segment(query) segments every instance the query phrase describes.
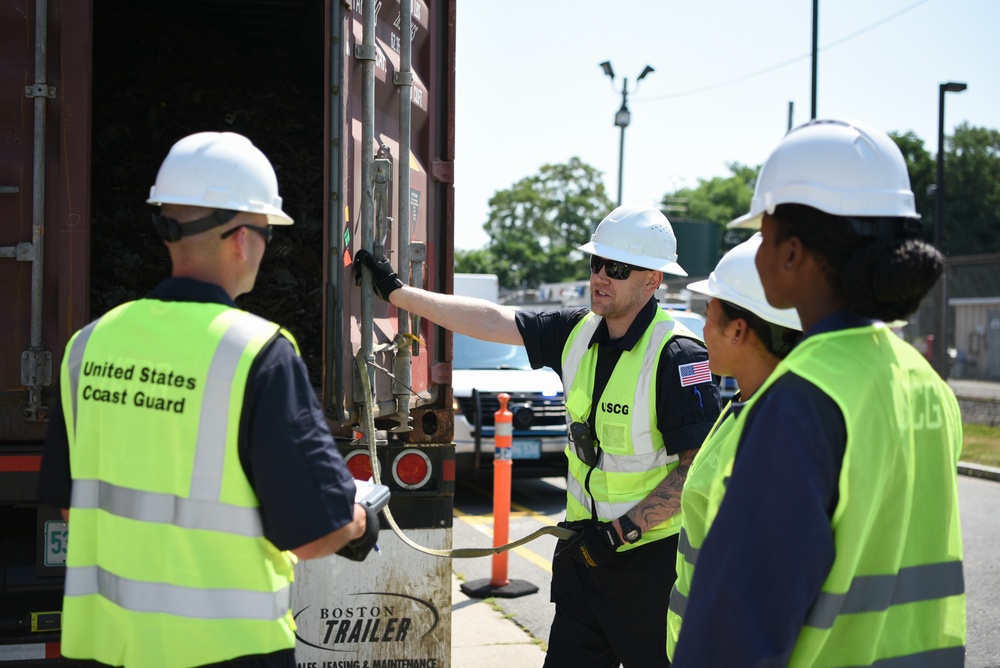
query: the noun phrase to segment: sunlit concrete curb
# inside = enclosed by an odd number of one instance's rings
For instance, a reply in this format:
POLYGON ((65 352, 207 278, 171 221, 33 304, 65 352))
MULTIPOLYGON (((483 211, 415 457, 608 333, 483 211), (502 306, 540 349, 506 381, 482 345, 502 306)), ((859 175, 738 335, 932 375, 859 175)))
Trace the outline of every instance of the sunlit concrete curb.
POLYGON ((958 473, 965 475, 993 480, 1000 481, 1000 469, 988 466, 964 462, 958 462, 958 473))

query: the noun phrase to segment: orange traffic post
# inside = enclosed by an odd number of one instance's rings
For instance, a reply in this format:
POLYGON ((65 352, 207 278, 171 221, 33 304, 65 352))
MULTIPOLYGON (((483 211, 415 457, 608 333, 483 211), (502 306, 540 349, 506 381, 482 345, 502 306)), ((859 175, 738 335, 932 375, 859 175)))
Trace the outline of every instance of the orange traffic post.
MULTIPOLYGON (((495 449, 493 465, 494 471, 494 496, 493 501, 494 529, 493 548, 500 548, 509 542, 509 527, 511 496, 513 424, 513 413, 508 409, 509 393, 500 393, 498 397, 500 405, 498 410, 494 413, 494 429, 495 449)), ((509 580, 508 575, 508 551, 503 551, 492 555, 492 577, 488 580, 484 579, 463 583, 459 586, 466 595, 475 598, 500 597, 511 598, 538 592, 538 586, 522 580, 509 580)))
MULTIPOLYGON (((504 546, 509 541, 509 519, 511 495, 512 460, 513 416, 508 409, 509 394, 501 392, 498 396, 500 405, 494 416, 495 436, 493 505, 494 525, 494 548, 504 546)), ((508 556, 506 551, 493 555, 491 587, 502 587, 510 584, 507 576, 508 556)))

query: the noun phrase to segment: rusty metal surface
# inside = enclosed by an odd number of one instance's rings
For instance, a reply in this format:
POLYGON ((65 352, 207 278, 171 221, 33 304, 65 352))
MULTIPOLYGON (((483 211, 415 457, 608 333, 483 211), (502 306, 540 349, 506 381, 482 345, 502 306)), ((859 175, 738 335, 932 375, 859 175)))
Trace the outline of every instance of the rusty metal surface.
MULTIPOLYGON (((396 212, 396 177, 403 165, 410 165, 410 242, 425 244, 426 256, 421 287, 438 292, 450 291, 453 268, 453 234, 454 189, 450 179, 440 179, 440 173, 449 174, 454 157, 454 0, 435 2, 414 1, 412 133, 410 158, 402 161, 399 152, 399 107, 393 77, 399 65, 398 3, 382 3, 376 22, 375 145, 387 147, 393 160, 394 182, 388 209, 396 212)), ((329 144, 342 151, 341 180, 328 176, 327 216, 338 233, 330 234, 328 252, 337 261, 328 278, 327 323, 338 323, 328 335, 325 358, 332 367, 326 378, 325 399, 333 421, 348 424, 357 413, 354 386, 354 355, 360 345, 360 300, 353 279, 352 255, 360 248, 361 172, 361 64, 351 56, 362 40, 363 24, 359 1, 352 8, 331 2, 330 11, 342 12, 344 71, 331 73, 329 111, 341 103, 345 119, 341 127, 328 127, 329 144)), ((433 396, 433 407, 451 410, 435 368, 450 364, 449 334, 424 320, 416 334, 420 336, 419 354, 413 358, 411 389, 423 399, 412 398, 411 405, 425 407, 433 396)), ((392 339, 396 331, 396 310, 377 299, 375 314, 379 328, 376 344, 392 339)), ((377 402, 391 401, 392 383, 387 374, 376 371, 374 388, 377 402)), ((395 219, 384 245, 398 272, 396 227, 401 222, 395 219)), ((380 367, 391 369, 392 359, 383 353, 376 360, 380 367)), ((330 48, 337 48, 335 35, 330 48)))
MULTIPOLYGON (((49 0, 46 84, 55 87, 56 97, 47 101, 45 187, 43 321, 43 348, 51 352, 54 366, 53 385, 42 395, 46 405, 53 401, 59 363, 68 337, 88 321, 88 292, 90 76, 89 59, 91 0, 49 0)), ((32 240, 33 158, 34 135, 32 101, 25 96, 25 86, 35 82, 34 62, 35 4, 32 0, 8 0, 0 4, 0 247, 9 247, 32 240)), ((37 441, 43 437, 46 423, 26 420, 22 410, 28 393, 21 383, 21 358, 29 343, 31 300, 31 263, 0 256, 0 424, 0 442, 37 441)))

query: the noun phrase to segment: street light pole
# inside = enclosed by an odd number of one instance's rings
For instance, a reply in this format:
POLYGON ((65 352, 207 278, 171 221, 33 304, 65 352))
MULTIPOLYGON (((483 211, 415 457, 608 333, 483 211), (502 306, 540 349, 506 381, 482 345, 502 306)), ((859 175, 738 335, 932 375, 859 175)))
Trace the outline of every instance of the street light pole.
MULTIPOLYGON (((628 95, 628 79, 624 77, 623 81, 621 106, 615 115, 615 125, 621 128, 620 138, 618 180, 618 192, 617 205, 622 206, 624 145, 625 130, 630 122, 630 112, 627 105, 628 95)), ((615 75, 610 61, 599 63, 605 74, 614 82, 615 75)), ((655 70, 647 64, 636 80, 636 91, 641 80, 655 70)))
MULTIPOLYGON (((935 212, 934 227, 934 245, 943 255, 945 252, 943 246, 943 202, 945 194, 944 167, 945 143, 944 127, 945 93, 950 92, 958 93, 967 89, 967 84, 962 82, 948 82, 939 84, 938 133, 938 149, 936 159, 935 212)), ((939 303, 933 350, 935 357, 935 366, 942 377, 946 377, 948 371, 946 337, 947 325, 947 262, 937 290, 939 303)))
POLYGON ((811 92, 811 120, 815 120, 817 116, 817 86, 818 64, 818 15, 819 9, 818 4, 819 0, 813 0, 812 9, 812 37, 811 92))
POLYGON ((628 78, 623 78, 622 100, 622 104, 615 116, 615 125, 620 127, 620 143, 619 158, 618 181, 618 196, 617 205, 621 206, 622 202, 623 182, 623 166, 624 146, 625 130, 630 121, 630 112, 627 106, 627 97, 628 93, 627 84, 628 78))

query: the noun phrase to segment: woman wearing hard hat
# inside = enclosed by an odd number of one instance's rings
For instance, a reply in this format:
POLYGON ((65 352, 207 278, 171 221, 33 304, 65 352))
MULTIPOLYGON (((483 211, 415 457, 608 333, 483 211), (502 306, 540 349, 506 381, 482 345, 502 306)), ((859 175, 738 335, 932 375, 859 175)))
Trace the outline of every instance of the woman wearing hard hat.
POLYGON ((677 562, 677 580, 671 593, 668 615, 667 654, 672 659, 676 645, 698 553, 716 511, 709 504, 713 486, 720 484, 721 478, 717 465, 727 457, 721 450, 729 442, 725 436, 745 404, 793 347, 801 334, 801 326, 795 309, 778 309, 768 304, 755 267, 755 257, 762 238, 759 233, 726 253, 708 279, 688 284, 688 290, 711 297, 706 309, 707 320, 703 334, 708 351, 710 369, 714 375, 735 377, 740 389, 723 412, 703 444, 688 473, 681 498, 681 523, 677 562))
POLYGON ((674 659, 674 666, 963 666, 966 630, 956 466, 961 445, 961 420, 955 396, 918 351, 892 333, 884 323, 910 315, 943 271, 943 257, 919 238, 920 226, 903 156, 888 135, 860 124, 818 120, 789 131, 762 167, 749 213, 730 226, 761 227, 763 238, 755 260, 769 305, 797 310, 805 333, 801 341, 748 401, 724 436, 718 483, 712 486, 707 502, 712 524, 698 554, 674 659))

